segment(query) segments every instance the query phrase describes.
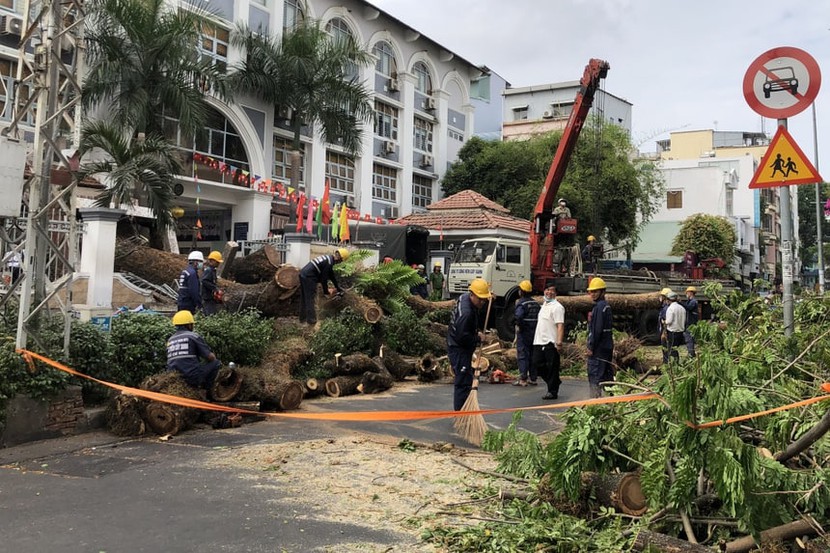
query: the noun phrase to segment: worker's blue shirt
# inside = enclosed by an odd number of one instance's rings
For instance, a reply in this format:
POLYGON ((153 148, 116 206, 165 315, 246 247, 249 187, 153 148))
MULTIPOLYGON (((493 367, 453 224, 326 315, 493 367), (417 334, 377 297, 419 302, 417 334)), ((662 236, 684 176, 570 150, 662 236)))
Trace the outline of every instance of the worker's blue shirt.
POLYGON ((329 280, 339 292, 340 288, 338 284, 333 269, 335 263, 333 255, 321 255, 312 260, 304 266, 300 273, 300 276, 309 279, 313 279, 323 286, 324 292, 327 293, 327 284, 329 280))
POLYGON ((217 282, 217 273, 216 268, 206 264, 201 279, 201 293, 203 301, 214 301, 214 292, 218 289, 217 282))
POLYGON ((202 307, 202 302, 200 290, 200 282, 197 270, 193 265, 190 264, 180 273, 178 283, 178 292, 177 305, 180 310, 188 310, 192 312, 197 308, 202 307))
POLYGON ((599 350, 609 350, 613 349, 613 338, 612 331, 613 319, 611 307, 604 299, 596 301, 591 313, 588 324, 588 331, 587 348, 595 352, 599 350))
POLYGON ((687 327, 692 325, 699 321, 698 305, 698 301, 693 297, 687 301, 685 307, 687 312, 686 325, 687 327))
POLYGON ((539 313, 541 309, 541 305, 536 300, 531 297, 522 297, 517 301, 514 312, 516 325, 519 329, 520 335, 526 344, 532 344, 538 320, 539 313))
POLYGON ((666 329, 665 321, 669 303, 665 302, 664 301, 659 312, 659 332, 662 334, 666 329))
POLYGON ((448 330, 447 341, 449 347, 457 347, 471 352, 474 351, 479 342, 478 335, 478 309, 474 306, 470 297, 470 291, 461 295, 457 301, 452 313, 451 320, 448 330))
POLYGON ((199 368, 201 364, 200 359, 207 359, 211 352, 210 348, 202 337, 195 332, 185 329, 178 329, 168 340, 166 344, 167 360, 167 368, 170 370, 176 370, 184 374, 187 374, 199 368))

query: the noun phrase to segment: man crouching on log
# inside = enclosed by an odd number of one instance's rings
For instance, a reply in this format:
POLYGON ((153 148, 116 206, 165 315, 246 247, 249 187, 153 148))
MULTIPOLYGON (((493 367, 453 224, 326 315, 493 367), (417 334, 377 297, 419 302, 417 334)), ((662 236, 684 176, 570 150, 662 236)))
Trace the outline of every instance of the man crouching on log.
POLYGON ((168 340, 166 346, 168 370, 175 370, 181 373, 187 384, 193 387, 209 390, 212 386, 221 364, 202 337, 193 331, 195 321, 191 312, 183 309, 174 315, 172 321, 177 330, 168 340), (204 358, 204 362, 199 361, 204 358))
POLYGON ((340 248, 331 255, 323 255, 317 257, 304 266, 299 275, 301 292, 299 319, 300 323, 307 323, 312 326, 316 324, 315 298, 318 284, 322 284, 324 291, 328 290, 327 285, 329 279, 339 294, 343 292, 336 280, 333 269, 334 265, 348 259, 350 252, 345 248, 340 248))

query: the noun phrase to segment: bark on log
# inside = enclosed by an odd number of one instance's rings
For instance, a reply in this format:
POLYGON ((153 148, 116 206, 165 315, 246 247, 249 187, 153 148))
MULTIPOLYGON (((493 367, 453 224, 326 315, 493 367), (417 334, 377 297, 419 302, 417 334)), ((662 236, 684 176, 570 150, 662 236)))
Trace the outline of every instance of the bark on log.
POLYGON ((444 339, 446 339, 448 332, 448 325, 436 322, 428 322, 425 327, 431 332, 439 336, 444 339))
MULTIPOLYGON (((148 427, 160 435, 175 435, 191 426, 197 421, 201 413, 199 410, 176 405, 153 401, 149 401, 144 405, 143 418, 148 427)), ((172 371, 167 371, 147 378, 139 385, 141 389, 168 394, 175 396, 206 401, 206 391, 193 388, 186 383, 178 372, 172 371)))
POLYGON ((634 550, 641 551, 649 551, 657 553, 712 553, 712 549, 702 545, 696 544, 667 535, 646 530, 640 530, 638 533, 632 546, 634 550))
POLYGON ((642 490, 639 476, 634 473, 607 474, 587 473, 587 480, 590 486, 594 488, 597 501, 604 506, 609 506, 628 515, 639 516, 647 511, 647 503, 642 490))
POLYGON ((347 290, 342 296, 327 297, 320 301, 318 306, 319 318, 330 317, 335 315, 347 307, 350 308, 363 317, 366 322, 370 324, 377 324, 383 317, 383 311, 377 303, 370 299, 347 290))
POLYGON ((273 278, 279 264, 279 254, 272 246, 268 244, 246 256, 236 259, 227 271, 226 277, 239 283, 244 284, 254 284, 267 281, 273 278), (278 261, 275 266, 274 260, 278 261))
POLYGON ((231 281, 220 280, 219 284, 225 291, 224 307, 228 312, 238 312, 248 308, 254 308, 260 311, 265 317, 285 317, 296 316, 299 312, 299 294, 292 294, 287 298, 283 296, 285 292, 278 288, 273 281, 249 285, 241 284, 231 281))
POLYGON ((228 402, 234 400, 238 394, 242 386, 242 376, 236 368, 227 367, 223 367, 218 372, 210 391, 210 397, 213 401, 222 402, 228 402))
POLYGON ((383 360, 385 366, 396 380, 401 381, 415 372, 415 365, 408 361, 398 353, 383 345, 380 350, 380 356, 383 360))
POLYGON ((455 304, 455 300, 449 300, 436 302, 432 302, 424 299, 416 295, 410 295, 405 299, 405 303, 420 317, 432 311, 440 309, 446 309, 451 310, 455 304))
MULTIPOLYGON (((782 542, 806 535, 813 535, 817 534, 816 528, 809 522, 805 520, 798 520, 776 527, 761 532, 761 544, 772 542, 782 542)), ((747 536, 726 543, 726 553, 744 553, 756 548, 757 544, 752 536, 747 536)))
POLYGON ((229 271, 229 267, 233 265, 240 248, 239 244, 234 241, 227 241, 222 253, 223 261, 219 266, 217 270, 217 278, 227 278, 226 275, 229 271))
POLYGON ((117 436, 128 437, 143 435, 146 431, 146 426, 142 414, 146 400, 131 395, 119 394, 111 399, 107 406, 104 416, 108 430, 117 436))
POLYGON ((425 354, 419 361, 417 368, 418 380, 422 382, 433 382, 441 377, 441 372, 438 363, 432 354, 425 354))
MULTIPOLYGON (((289 378, 295 370, 313 355, 308 346, 308 336, 296 335, 284 339, 278 342, 273 342, 266 352, 260 364, 261 368, 269 372, 289 378)), ((275 321, 275 327, 281 323, 275 321)))
POLYGON ((314 378, 308 378, 304 383, 304 394, 305 398, 309 398, 316 397, 324 393, 325 389, 325 381, 320 379, 314 378))
POLYGON ((260 410, 293 410, 298 408, 304 395, 304 386, 299 382, 291 379, 261 366, 259 367, 237 367, 242 376, 242 387, 237 397, 238 401, 260 401, 260 410))
POLYGON ((378 366, 368 355, 361 353, 354 353, 348 355, 336 354, 334 358, 329 360, 324 363, 323 368, 331 374, 339 376, 359 376, 366 372, 379 372, 378 366))
POLYGON ((356 394, 359 386, 362 380, 362 376, 339 376, 333 378, 327 379, 325 383, 325 389, 328 396, 333 397, 339 397, 356 394))
POLYGON ((378 370, 375 372, 364 372, 361 382, 358 386, 358 392, 365 394, 369 394, 376 393, 390 389, 393 385, 394 379, 385 366, 383 359, 378 356, 372 359, 378 370))

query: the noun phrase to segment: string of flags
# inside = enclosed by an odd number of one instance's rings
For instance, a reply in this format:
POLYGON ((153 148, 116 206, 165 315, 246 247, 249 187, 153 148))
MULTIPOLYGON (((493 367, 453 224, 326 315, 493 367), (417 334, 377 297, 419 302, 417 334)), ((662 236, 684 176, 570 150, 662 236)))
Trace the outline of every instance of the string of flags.
POLYGON ((318 199, 279 181, 264 178, 248 171, 200 153, 193 153, 194 175, 196 175, 195 164, 198 163, 227 175, 235 175, 233 181, 259 191, 269 193, 296 205, 297 232, 307 232, 313 234, 315 225, 318 238, 323 236, 323 226, 330 226, 331 237, 342 241, 349 240, 348 221, 363 221, 381 224, 395 224, 396 220, 390 220, 380 217, 374 217, 369 214, 362 214, 358 211, 336 203, 332 206, 330 202, 330 186, 327 178, 323 197, 318 199), (339 232, 344 226, 346 238, 341 237, 339 232))

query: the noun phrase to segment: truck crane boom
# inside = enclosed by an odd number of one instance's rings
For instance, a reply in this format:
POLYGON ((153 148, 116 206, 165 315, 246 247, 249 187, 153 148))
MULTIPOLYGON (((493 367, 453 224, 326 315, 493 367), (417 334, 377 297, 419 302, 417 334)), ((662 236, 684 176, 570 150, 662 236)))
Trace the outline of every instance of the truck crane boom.
POLYGON ((530 232, 531 266, 534 288, 539 290, 543 289, 545 280, 554 276, 553 265, 554 248, 552 208, 570 159, 600 83, 601 79, 605 78, 610 67, 608 62, 598 59, 591 59, 585 68, 575 100, 574 105, 550 167, 542 190, 534 209, 532 226, 530 232))

